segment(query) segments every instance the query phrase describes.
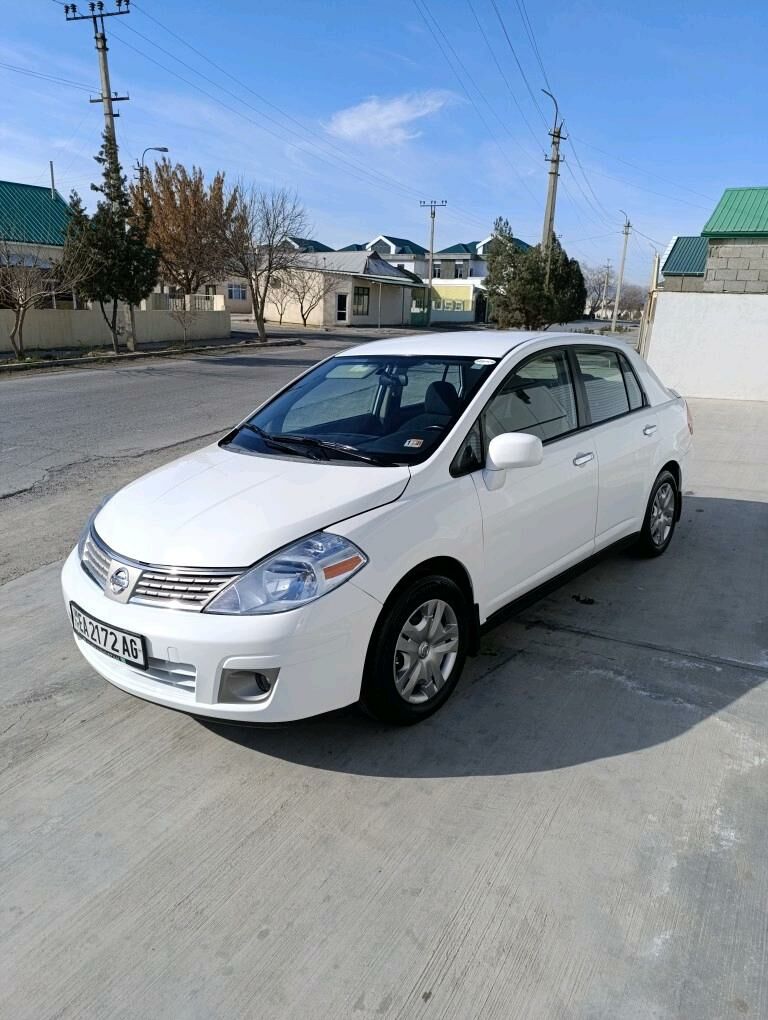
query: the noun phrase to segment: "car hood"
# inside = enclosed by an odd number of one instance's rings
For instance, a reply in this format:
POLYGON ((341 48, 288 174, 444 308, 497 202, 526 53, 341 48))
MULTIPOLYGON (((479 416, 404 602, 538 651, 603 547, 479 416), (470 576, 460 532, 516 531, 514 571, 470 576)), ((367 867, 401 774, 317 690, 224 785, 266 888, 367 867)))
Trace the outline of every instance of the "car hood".
POLYGON ((114 552, 145 563, 175 566, 244 567, 298 538, 397 499, 407 486, 411 472, 404 466, 383 467, 314 461, 301 457, 238 454, 214 445, 183 457, 140 478, 115 494, 97 515, 94 523, 99 536, 114 552))

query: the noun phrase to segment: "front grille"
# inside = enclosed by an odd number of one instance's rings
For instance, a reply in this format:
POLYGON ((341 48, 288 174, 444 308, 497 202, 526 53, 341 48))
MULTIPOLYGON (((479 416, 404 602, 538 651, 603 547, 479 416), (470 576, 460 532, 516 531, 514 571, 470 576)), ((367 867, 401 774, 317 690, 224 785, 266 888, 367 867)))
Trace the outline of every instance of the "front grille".
POLYGON ((106 546, 92 527, 84 543, 81 565, 84 570, 103 590, 106 586, 111 565, 115 562, 140 569, 141 573, 129 601, 144 604, 191 611, 200 611, 213 595, 230 583, 242 573, 241 569, 176 567, 149 565, 121 556, 106 546))
POLYGON ((173 604, 173 608, 199 609, 218 591, 237 577, 238 573, 224 574, 185 569, 178 572, 154 570, 144 570, 137 583, 131 600, 144 603, 161 604, 173 604))
POLYGON ((159 682, 176 688, 194 694, 196 685, 196 670, 194 665, 158 659, 150 657, 148 661, 148 668, 144 671, 139 671, 159 682))
POLYGON ((92 530, 86 539, 83 550, 82 565, 88 574, 99 584, 102 589, 105 587, 110 566, 111 558, 95 538, 92 530))

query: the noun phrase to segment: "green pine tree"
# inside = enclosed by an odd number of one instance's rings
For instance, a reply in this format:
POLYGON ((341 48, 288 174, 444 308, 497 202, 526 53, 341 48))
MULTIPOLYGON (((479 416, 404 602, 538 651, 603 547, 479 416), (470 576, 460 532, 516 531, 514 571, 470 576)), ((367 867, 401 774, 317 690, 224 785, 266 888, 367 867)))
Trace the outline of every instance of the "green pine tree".
POLYGON ((506 219, 499 217, 494 224, 494 239, 490 246, 488 262, 487 290, 492 303, 493 316, 499 328, 523 328, 529 330, 545 329, 554 322, 562 322, 582 316, 586 303, 586 289, 580 267, 576 260, 570 260, 558 241, 554 238, 549 280, 547 285, 546 257, 540 245, 522 252, 515 242, 511 226, 506 219))
POLYGON ((102 196, 92 217, 88 217, 78 196, 74 193, 70 229, 72 239, 87 243, 91 254, 92 272, 79 288, 84 297, 98 304, 111 333, 114 352, 119 354, 119 332, 118 311, 120 302, 133 307, 150 294, 157 281, 159 254, 147 241, 151 212, 146 204, 132 208, 125 177, 118 160, 116 146, 110 135, 105 132, 103 143, 96 160, 102 168, 102 182, 90 187, 102 196))

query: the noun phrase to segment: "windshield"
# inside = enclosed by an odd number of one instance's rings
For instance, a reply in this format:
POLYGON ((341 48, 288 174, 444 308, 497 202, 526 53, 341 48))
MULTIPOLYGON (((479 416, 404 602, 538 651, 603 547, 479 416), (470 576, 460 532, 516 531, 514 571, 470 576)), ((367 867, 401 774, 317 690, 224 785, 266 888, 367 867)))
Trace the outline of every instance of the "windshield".
POLYGON ((318 366, 271 401, 223 442, 232 448, 263 454, 382 465, 413 464, 425 460, 446 437, 476 391, 496 365, 495 358, 372 355, 334 358, 318 366))

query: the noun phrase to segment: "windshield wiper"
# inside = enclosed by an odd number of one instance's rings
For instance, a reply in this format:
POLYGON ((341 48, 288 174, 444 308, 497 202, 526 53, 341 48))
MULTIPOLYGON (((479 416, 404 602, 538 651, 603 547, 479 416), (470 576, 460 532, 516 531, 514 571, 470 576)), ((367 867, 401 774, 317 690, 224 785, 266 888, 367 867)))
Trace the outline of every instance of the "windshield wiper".
POLYGON ((287 443, 293 442, 321 450, 338 452, 352 459, 374 464, 380 466, 388 466, 388 462, 374 455, 364 453, 355 447, 350 445, 317 438, 313 436, 309 436, 281 433, 274 436, 275 440, 287 443))
MULTIPOLYGON (((289 437, 274 436, 257 426, 249 422, 245 422, 240 427, 248 430, 259 436, 266 444, 274 449, 294 455, 298 452, 295 446, 291 445, 288 441, 282 441, 289 437)), ((313 459, 322 459, 316 457, 313 459)))

